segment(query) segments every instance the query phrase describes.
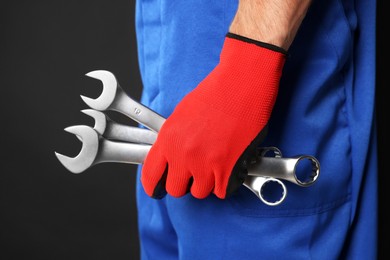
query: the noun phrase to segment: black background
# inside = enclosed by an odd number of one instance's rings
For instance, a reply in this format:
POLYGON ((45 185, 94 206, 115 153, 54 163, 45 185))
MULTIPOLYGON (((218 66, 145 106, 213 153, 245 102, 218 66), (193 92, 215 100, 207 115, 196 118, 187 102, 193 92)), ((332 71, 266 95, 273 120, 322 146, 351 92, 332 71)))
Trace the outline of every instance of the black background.
MULTIPOLYGON (((58 161, 54 155, 55 151, 71 156, 78 154, 81 145, 74 136, 62 130, 66 127, 79 124, 93 124, 93 120, 79 111, 87 107, 79 96, 97 97, 101 90, 99 82, 83 75, 97 69, 105 69, 114 72, 125 91, 138 101, 142 87, 138 69, 134 25, 134 2, 130 0, 105 1, 101 0, 67 1, 48 0, 44 1, 1 1, 0 16, 0 91, 1 125, 0 129, 1 147, 0 202, 0 259, 139 259, 135 197, 135 165, 113 164, 99 164, 81 174, 71 174, 58 161)), ((389 54, 384 39, 384 1, 378 1, 378 7, 377 100, 379 143, 380 255, 384 257, 384 213, 383 209, 385 192, 385 149, 389 144, 387 135, 389 128, 385 123, 385 111, 388 106, 385 90, 385 63, 389 54)), ((119 115, 111 114, 112 118, 121 122, 135 125, 119 115)))

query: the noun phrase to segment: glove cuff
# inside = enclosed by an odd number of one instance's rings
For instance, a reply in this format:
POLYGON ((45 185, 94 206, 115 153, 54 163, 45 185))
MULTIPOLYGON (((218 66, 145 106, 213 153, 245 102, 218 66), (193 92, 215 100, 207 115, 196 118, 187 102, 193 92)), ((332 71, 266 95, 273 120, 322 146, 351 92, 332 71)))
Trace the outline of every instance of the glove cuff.
POLYGON ((231 38, 249 43, 255 44, 256 45, 260 47, 266 48, 273 51, 279 52, 285 55, 288 55, 288 52, 284 49, 278 46, 260 41, 255 40, 250 38, 229 32, 226 35, 226 37, 231 38))
POLYGON ((280 47, 277 51, 269 49, 269 45, 252 40, 233 34, 228 34, 225 40, 220 56, 220 62, 210 75, 194 89, 193 93, 197 99, 208 105, 234 117, 240 121, 247 121, 257 125, 258 130, 262 129, 268 120, 278 92, 279 83, 286 57, 286 54, 280 52, 280 47))

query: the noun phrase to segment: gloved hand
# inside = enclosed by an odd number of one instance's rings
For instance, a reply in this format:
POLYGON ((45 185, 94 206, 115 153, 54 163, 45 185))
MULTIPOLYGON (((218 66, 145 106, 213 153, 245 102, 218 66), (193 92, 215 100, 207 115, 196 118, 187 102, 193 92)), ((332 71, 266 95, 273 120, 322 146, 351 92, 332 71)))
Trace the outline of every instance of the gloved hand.
POLYGON ((245 163, 265 136, 265 130, 277 96, 280 79, 286 56, 286 52, 282 49, 275 46, 252 40, 232 33, 227 33, 220 57, 220 62, 213 70, 195 89, 185 96, 165 122, 162 127, 154 144, 146 157, 142 170, 141 181, 145 191, 150 197, 161 198, 167 193, 175 197, 181 197, 190 191, 195 198, 204 198, 213 193, 218 197, 222 199, 234 192, 243 182, 247 174, 245 163))

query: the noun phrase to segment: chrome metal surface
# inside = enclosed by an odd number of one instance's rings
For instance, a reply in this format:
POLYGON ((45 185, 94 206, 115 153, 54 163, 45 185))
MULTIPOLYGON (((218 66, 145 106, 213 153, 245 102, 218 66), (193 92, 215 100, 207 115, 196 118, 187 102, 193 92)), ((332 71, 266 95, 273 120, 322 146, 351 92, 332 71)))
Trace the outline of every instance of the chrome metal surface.
POLYGON ((307 187, 311 185, 318 179, 320 171, 320 165, 317 159, 312 156, 306 155, 302 155, 293 158, 275 157, 259 157, 257 163, 253 164, 248 167, 248 174, 252 176, 267 176, 285 180, 289 181, 295 184, 303 187, 307 187), (305 174, 300 173, 300 176, 297 175, 297 169, 300 163, 304 163, 305 160, 307 160, 311 163, 310 172, 305 174))
MULTIPOLYGON (((55 154, 64 167, 74 173, 81 173, 97 163, 111 162, 137 164, 142 164, 156 138, 159 131, 165 120, 162 116, 131 98, 124 92, 111 72, 103 70, 98 70, 85 74, 90 77, 101 80, 103 87, 101 95, 96 99, 80 96, 91 109, 82 110, 82 112, 94 118, 95 122, 94 128, 80 125, 66 128, 65 131, 76 135, 82 142, 81 152, 75 157, 69 157, 56 152, 55 154), (150 130, 120 125, 107 117, 102 111, 113 110, 121 113, 150 129, 150 130)), ((307 187, 313 184, 318 178, 320 171, 320 164, 314 156, 302 155, 291 158, 283 158, 280 150, 275 147, 261 147, 259 151, 259 156, 254 164, 249 165, 248 175, 243 184, 267 205, 274 206, 281 204, 287 196, 287 189, 285 185, 280 179, 289 181, 302 187, 307 187), (278 185, 281 191, 277 199, 269 200, 265 197, 264 188, 272 183, 278 185), (298 164, 308 159, 311 164, 311 172, 303 177, 297 175, 298 164)))
POLYGON ((157 133, 160 129, 165 120, 164 118, 147 107, 137 102, 128 96, 123 90, 117 81, 116 77, 111 72, 104 70, 98 70, 87 73, 86 76, 102 81, 103 86, 103 90, 98 98, 94 99, 81 95, 82 100, 91 108, 100 111, 111 110, 119 112, 125 115, 139 123, 147 127, 157 133))
POLYGON ((153 144, 157 137, 157 133, 150 130, 132 126, 120 124, 112 120, 106 115, 103 112, 91 109, 87 109, 80 111, 94 118, 95 123, 94 128, 99 134, 110 140, 114 140, 133 143, 138 143, 153 144))
POLYGON ((78 155, 74 157, 71 157, 55 152, 55 155, 65 168, 72 172, 77 174, 83 172, 94 165, 106 162, 124 163, 135 164, 142 164, 151 147, 150 145, 142 144, 137 144, 113 141, 108 140, 103 137, 91 127, 83 125, 78 125, 64 129, 68 132, 77 135, 82 142, 82 147, 78 155))
POLYGON ((287 195, 287 189, 284 183, 276 178, 259 176, 254 176, 248 175, 245 180, 243 184, 246 187, 254 193, 261 201, 267 205, 272 206, 276 206, 282 203, 285 199, 287 195), (281 189, 280 193, 278 194, 276 199, 273 200, 267 199, 263 191, 265 187, 271 183, 278 184, 281 189))

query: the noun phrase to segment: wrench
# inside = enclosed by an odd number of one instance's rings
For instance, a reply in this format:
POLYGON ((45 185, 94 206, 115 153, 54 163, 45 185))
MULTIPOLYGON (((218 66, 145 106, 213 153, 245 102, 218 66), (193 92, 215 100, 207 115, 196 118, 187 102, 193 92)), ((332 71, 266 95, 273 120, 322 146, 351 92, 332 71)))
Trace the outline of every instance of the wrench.
POLYGON ((76 135, 82 142, 82 147, 78 155, 74 157, 69 157, 56 152, 55 155, 65 168, 74 173, 80 173, 94 165, 99 163, 110 162, 137 164, 141 164, 152 146, 144 144, 137 144, 114 141, 107 140, 91 127, 83 125, 76 125, 64 129, 65 131, 76 135))
POLYGON ((91 108, 100 111, 111 110, 119 112, 152 130, 157 133, 158 133, 165 120, 162 116, 153 111, 147 107, 137 102, 128 96, 119 85, 115 76, 111 72, 103 70, 95 70, 97 71, 92 71, 86 74, 86 76, 100 80, 103 85, 103 90, 101 94, 98 98, 94 99, 81 95, 82 100, 91 108))
MULTIPOLYGON (((118 83, 116 78, 111 72, 104 70, 97 70, 85 74, 88 76, 100 80, 103 85, 103 91, 97 99, 93 99, 83 96, 81 96, 87 105, 94 109, 102 111, 109 110, 113 110, 121 113, 141 124, 158 133, 162 125, 165 121, 165 118, 149 108, 139 103, 128 96, 118 83)), ((249 175, 258 176, 266 176, 284 179, 303 187, 311 186, 316 181, 319 176, 320 170, 320 165, 318 161, 315 157, 307 155, 303 155, 287 160, 278 160, 282 157, 280 150, 276 148, 264 148, 261 152, 259 159, 263 159, 265 154, 271 151, 275 154, 275 158, 270 163, 261 163, 268 167, 263 168, 260 164, 254 164, 249 167, 249 175), (311 162, 312 168, 310 175, 305 175, 304 181, 296 175, 297 164, 306 159, 311 162), (267 174, 263 174, 264 170, 267 174), (256 168, 261 166, 261 169, 256 168)), ((266 162, 270 161, 266 158, 266 162)))
POLYGON ((125 142, 138 143, 153 144, 157 137, 157 135, 155 132, 137 127, 129 126, 117 123, 111 119, 106 115, 102 112, 96 110, 90 109, 85 109, 81 111, 81 112, 92 117, 95 123, 94 128, 99 134, 110 140, 116 140, 125 142))
MULTIPOLYGON (((108 140, 91 127, 83 125, 77 125, 65 128, 65 131, 76 135, 82 142, 82 148, 78 155, 74 157, 69 157, 56 152, 55 155, 65 168, 74 173, 78 174, 97 164, 109 162, 136 164, 142 164, 152 145, 144 144, 138 144, 115 141, 108 140)), ((257 197, 267 205, 272 206, 276 206, 283 202, 287 194, 287 189, 284 183, 277 179, 270 177, 248 175, 243 185, 253 192, 257 197), (281 188, 280 197, 275 200, 270 200, 265 197, 263 193, 263 190, 268 184, 276 182, 281 188)), ((269 157, 265 157, 264 160, 267 161, 269 157)), ((258 170, 262 170, 260 166, 258 170)))
MULTIPOLYGON (((94 165, 107 162, 125 163, 134 164, 142 164, 151 147, 149 144, 138 144, 115 141, 108 140, 101 135, 94 129, 88 126, 82 125, 78 125, 65 128, 65 131, 76 135, 82 142, 82 148, 79 154, 75 157, 69 157, 56 152, 55 155, 65 168, 75 174, 83 172, 94 165)), ((267 205, 274 206, 281 204, 287 196, 287 190, 285 184, 278 179, 261 175, 269 171, 273 168, 279 169, 279 173, 282 177, 291 175, 292 167, 282 167, 291 164, 291 160, 299 162, 304 157, 290 158, 282 158, 280 151, 276 148, 272 147, 270 148, 262 148, 260 155, 262 157, 264 153, 272 150, 276 157, 272 157, 265 156, 261 158, 262 162, 249 170, 249 173, 244 182, 243 185, 253 192, 257 197, 267 205), (264 190, 269 184, 275 184, 279 185, 280 193, 278 200, 266 198, 264 190), (275 160, 277 156, 281 157, 275 160)))
MULTIPOLYGON (((135 101, 126 95, 117 82, 115 77, 111 72, 98 70, 91 72, 85 75, 103 81, 103 93, 96 99, 92 99, 82 96, 81 97, 87 105, 97 110, 84 110, 83 112, 95 118, 95 130, 89 127, 83 126, 76 126, 64 129, 65 131, 76 134, 83 143, 83 147, 79 155, 73 158, 65 156, 59 153, 55 153, 60 162, 69 170, 75 173, 79 173, 96 164, 106 162, 142 163, 150 147, 146 145, 136 144, 131 144, 132 148, 125 143, 106 140, 103 136, 104 134, 108 138, 117 139, 123 141, 124 138, 117 136, 109 131, 105 134, 105 128, 100 125, 98 120, 103 120, 104 114, 94 113, 99 111, 112 110, 122 113, 139 123, 147 127, 153 131, 158 132, 165 120, 162 116, 135 101), (132 109, 129 110, 126 103, 130 103, 132 109)), ((287 195, 287 190, 283 182, 278 179, 272 177, 272 169, 266 177, 263 173, 267 168, 258 167, 250 169, 244 184, 249 189, 266 204, 272 206, 280 205, 287 195), (281 195, 279 199, 270 201, 263 196, 263 188, 268 184, 276 182, 281 189, 281 195)), ((263 149, 262 156, 269 151, 272 150, 279 159, 270 161, 271 157, 266 157, 262 158, 263 164, 271 169, 275 168, 279 169, 277 173, 279 177, 293 182, 300 186, 309 186, 315 182, 319 174, 319 163, 313 156, 303 156, 312 161, 312 173, 309 180, 303 182, 298 179, 295 174, 295 168, 297 163, 302 160, 300 155, 298 158, 281 159, 281 152, 276 148, 272 149, 263 149)), ((143 129, 142 133, 134 139, 130 138, 126 141, 140 143, 145 141, 142 136, 149 130, 143 129), (136 140, 144 140, 140 142, 136 140)), ((155 139, 153 139, 145 143, 153 143, 155 139)), ((110 121, 107 116, 105 120, 110 121)))

